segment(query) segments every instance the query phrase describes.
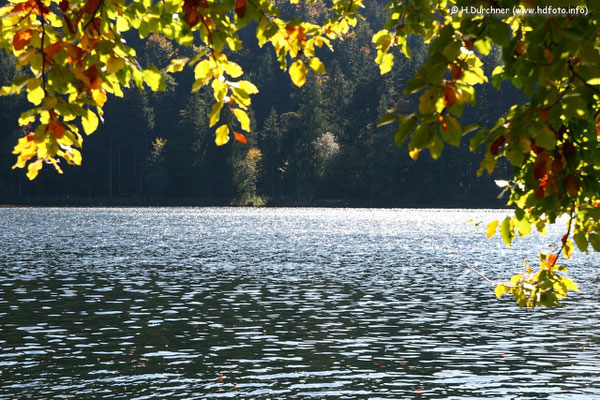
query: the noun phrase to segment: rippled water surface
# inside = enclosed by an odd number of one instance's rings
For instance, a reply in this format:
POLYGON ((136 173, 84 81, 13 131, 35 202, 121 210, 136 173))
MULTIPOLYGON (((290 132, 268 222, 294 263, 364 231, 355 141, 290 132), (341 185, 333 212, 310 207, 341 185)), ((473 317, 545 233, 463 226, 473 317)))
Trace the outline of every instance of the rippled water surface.
POLYGON ((466 223, 470 219, 489 221, 504 215, 502 211, 420 210, 157 208, 153 209, 0 209, 0 399, 31 398, 205 399, 218 397, 255 399, 552 398, 600 398, 600 257, 578 255, 565 263, 581 291, 565 301, 563 309, 527 312, 508 299, 496 300, 491 286, 464 267, 462 259, 494 279, 505 279, 522 267, 524 257, 535 260, 538 249, 561 238, 559 230, 521 241, 510 250, 497 238, 485 239, 482 226, 466 223))

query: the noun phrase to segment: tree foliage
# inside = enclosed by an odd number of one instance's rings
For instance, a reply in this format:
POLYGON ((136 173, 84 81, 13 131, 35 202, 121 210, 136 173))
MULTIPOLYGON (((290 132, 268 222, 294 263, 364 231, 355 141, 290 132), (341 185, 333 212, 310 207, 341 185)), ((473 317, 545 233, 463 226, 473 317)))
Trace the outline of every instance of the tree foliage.
MULTIPOLYGON (((484 154, 477 174, 492 173, 504 158, 513 168, 513 177, 505 188, 515 215, 487 226, 488 237, 499 231, 508 246, 516 236, 526 236, 534 229, 543 234, 547 226, 567 215, 567 228, 557 254, 540 255, 540 272, 514 276, 510 283, 499 284, 496 294, 511 292, 522 306, 553 305, 576 286, 559 273, 564 269, 555 264, 559 255, 570 256, 573 248, 600 251, 600 38, 599 16, 592 1, 553 2, 552 8, 537 0, 409 0, 388 2, 382 28, 372 38, 381 75, 389 73, 399 57, 411 57, 410 36, 422 37, 428 47, 426 62, 407 83, 404 94, 418 96, 418 109, 408 114, 401 106, 390 110, 377 125, 397 124, 394 140, 397 145, 408 143, 409 156, 415 161, 425 149, 437 160, 447 145, 458 147, 468 135, 470 149, 484 154), (490 80, 496 88, 510 84, 522 91, 527 100, 508 109, 500 119, 465 125, 463 112, 476 104, 478 86, 490 80), (482 59, 497 48, 503 63, 487 77, 482 59)), ((17 67, 30 70, 0 89, 0 95, 16 95, 24 91, 32 107, 21 115, 18 122, 28 130, 15 146, 16 168, 27 168, 27 177, 34 179, 44 164, 52 164, 61 173, 59 159, 80 166, 83 134, 92 134, 103 120, 103 110, 109 94, 123 97, 125 88, 135 86, 161 92, 173 84, 170 75, 188 68, 194 73, 193 92, 208 86, 214 95, 207 120, 214 131, 216 145, 227 144, 231 137, 245 144, 252 125, 249 108, 258 88, 243 77, 244 71, 234 58, 251 32, 260 47, 269 44, 277 61, 296 86, 305 87, 302 95, 315 100, 299 111, 304 129, 314 133, 307 143, 296 142, 299 155, 312 151, 313 143, 324 131, 315 131, 322 95, 309 73, 326 74, 320 51, 334 48, 333 40, 349 39, 365 5, 362 0, 333 0, 325 5, 307 0, 322 12, 293 17, 300 1, 250 0, 12 0, 0 9, 2 21, 1 47, 16 58, 17 67), (153 50, 147 68, 141 68, 136 50, 125 40, 130 31, 152 39, 153 50), (193 49, 189 56, 180 57, 162 37, 193 49)), ((357 73, 354 95, 365 96, 394 84, 384 78, 376 83, 357 73)), ((309 171, 303 179, 312 187, 312 168, 298 162, 296 172, 309 171)), ((365 123, 377 116, 377 110, 348 110, 364 116, 365 123)), ((354 55, 358 60, 371 54, 361 49, 354 55)), ((270 165, 271 187, 273 191, 275 168, 270 165)), ((334 116, 330 121, 343 129, 343 122, 334 116)), ((279 125, 273 116, 271 126, 279 125)))

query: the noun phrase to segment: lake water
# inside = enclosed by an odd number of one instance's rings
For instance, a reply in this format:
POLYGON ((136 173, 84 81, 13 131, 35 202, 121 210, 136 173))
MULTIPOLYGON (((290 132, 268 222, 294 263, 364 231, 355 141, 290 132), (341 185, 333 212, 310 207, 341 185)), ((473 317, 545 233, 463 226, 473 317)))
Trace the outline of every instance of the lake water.
POLYGON ((564 301, 564 308, 532 312, 520 309, 510 298, 496 299, 492 286, 464 266, 462 259, 495 280, 506 279, 522 268, 524 256, 533 262, 543 245, 558 242, 562 233, 558 228, 541 238, 535 235, 507 248, 499 238, 485 239, 484 225, 476 226, 468 219, 487 221, 504 216, 506 211, 464 210, 267 209, 202 208, 62 209, 0 209, 0 398, 151 399, 183 398, 304 399, 507 398, 600 398, 600 257, 579 255, 564 263, 581 290, 564 301))

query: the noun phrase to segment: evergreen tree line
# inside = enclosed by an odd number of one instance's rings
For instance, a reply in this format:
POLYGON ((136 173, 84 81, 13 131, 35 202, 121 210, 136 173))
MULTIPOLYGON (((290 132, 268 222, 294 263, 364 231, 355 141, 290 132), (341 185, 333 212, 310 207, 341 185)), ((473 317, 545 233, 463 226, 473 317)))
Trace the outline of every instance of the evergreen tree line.
MULTIPOLYGON (((250 111, 252 132, 246 135, 247 145, 233 140, 218 148, 214 142, 214 130, 208 127, 208 115, 213 100, 209 90, 190 93, 194 72, 187 70, 166 77, 166 92, 141 92, 135 88, 127 90, 123 98, 112 97, 105 108, 106 121, 96 133, 84 139, 82 167, 63 167, 65 175, 59 175, 51 168, 44 168, 35 182, 28 181, 23 170, 11 171, 16 157, 10 153, 18 138, 27 133, 27 127, 18 127, 17 120, 27 101, 25 96, 0 98, 0 202, 22 204, 199 204, 343 205, 426 207, 493 207, 505 204, 493 179, 510 177, 509 167, 498 168, 495 176, 476 177, 480 156, 469 152, 468 146, 447 149, 437 161, 422 153, 416 162, 410 159, 406 148, 394 145, 394 125, 376 128, 375 122, 392 106, 406 113, 418 108, 417 98, 403 96, 403 88, 427 57, 427 46, 415 38, 411 42, 412 60, 401 60, 399 54, 392 72, 382 76, 374 61, 373 32, 386 19, 382 6, 374 4, 365 14, 367 18, 342 42, 336 43, 334 53, 324 49, 320 56, 329 71, 326 75, 310 75, 300 90, 292 84, 269 48, 259 49, 251 37, 245 38, 246 48, 234 60, 243 66, 249 78, 259 89, 250 111)), ((477 108, 466 107, 461 123, 493 121, 521 95, 507 88, 497 92, 488 84, 478 90, 477 108)), ((158 35, 143 40, 133 37, 127 39, 138 48, 139 63, 166 67, 171 58, 194 54, 197 49, 179 48, 158 35)), ((4 85, 23 72, 15 69, 15 60, 0 53, 0 83, 4 85)), ((322 5, 287 5, 289 12, 299 13, 306 20, 323 18, 322 5)), ((493 52, 485 59, 488 76, 498 61, 498 55, 493 52)))

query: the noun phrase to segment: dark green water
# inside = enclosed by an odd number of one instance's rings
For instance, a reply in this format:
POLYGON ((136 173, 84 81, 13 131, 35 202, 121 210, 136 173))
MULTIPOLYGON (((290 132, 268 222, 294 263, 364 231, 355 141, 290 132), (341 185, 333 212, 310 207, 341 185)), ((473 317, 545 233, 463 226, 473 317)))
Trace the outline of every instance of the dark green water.
POLYGON ((459 256, 494 279, 504 279, 520 269, 525 256, 533 261, 541 245, 559 241, 560 231, 519 241, 515 248, 507 249, 498 238, 486 240, 481 228, 465 222, 471 218, 489 220, 502 216, 503 212, 456 210, 204 209, 0 209, 0 399, 32 398, 204 399, 218 397, 255 399, 564 398, 600 398, 600 257, 579 255, 566 263, 581 291, 565 302, 563 309, 540 312, 521 311, 511 300, 496 300, 491 286, 463 266, 459 256))

